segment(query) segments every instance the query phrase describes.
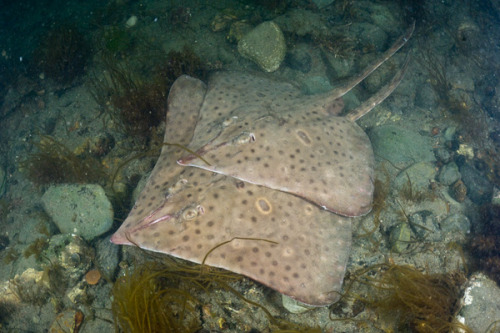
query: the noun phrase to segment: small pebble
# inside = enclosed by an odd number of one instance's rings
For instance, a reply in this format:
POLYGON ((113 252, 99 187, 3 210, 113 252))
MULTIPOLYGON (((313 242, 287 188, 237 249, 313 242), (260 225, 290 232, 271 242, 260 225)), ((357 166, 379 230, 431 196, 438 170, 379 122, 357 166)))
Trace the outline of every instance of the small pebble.
POLYGON ((463 182, 462 180, 457 180, 451 187, 451 195, 455 200, 459 202, 463 202, 466 198, 467 194, 467 188, 463 182))

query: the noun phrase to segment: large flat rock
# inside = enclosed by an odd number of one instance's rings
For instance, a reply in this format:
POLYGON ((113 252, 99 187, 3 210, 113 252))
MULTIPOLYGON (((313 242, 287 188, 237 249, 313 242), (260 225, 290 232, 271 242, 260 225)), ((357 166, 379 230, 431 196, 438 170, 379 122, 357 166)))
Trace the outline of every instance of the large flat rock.
POLYGON ((113 210, 110 202, 106 196, 102 187, 98 185, 57 185, 49 188, 43 195, 42 200, 45 210, 52 219, 62 233, 70 233, 78 235, 89 241, 106 232, 112 227, 113 219, 113 210))

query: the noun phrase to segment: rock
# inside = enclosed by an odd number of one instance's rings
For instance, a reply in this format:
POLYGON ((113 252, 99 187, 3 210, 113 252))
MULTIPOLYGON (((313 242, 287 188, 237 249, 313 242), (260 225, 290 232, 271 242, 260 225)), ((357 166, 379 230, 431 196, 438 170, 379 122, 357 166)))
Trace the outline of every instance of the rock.
POLYGON ((129 20, 128 18, 125 24, 126 28, 131 28, 135 26, 137 24, 138 20, 137 16, 133 15, 134 16, 129 17, 129 20))
POLYGON ((110 236, 99 240, 96 245, 96 257, 95 261, 96 265, 99 269, 106 279, 114 280, 114 276, 119 262, 119 251, 120 247, 115 245, 110 242, 110 236))
POLYGON ((412 230, 416 235, 418 239, 424 239, 427 241, 435 242, 436 241, 441 241, 443 237, 438 222, 441 219, 430 210, 422 210, 410 215, 409 219, 412 230))
POLYGON ((467 283, 462 302, 463 306, 460 312, 458 320, 468 326, 471 330, 471 332, 498 332, 498 325, 495 331, 491 330, 491 324, 500 318, 500 306, 498 301, 500 298, 500 289, 496 284, 496 283, 481 273, 476 273, 472 275, 467 283))
POLYGON ((490 1, 492 6, 495 10, 496 15, 499 16, 500 16, 500 0, 492 0, 490 1))
POLYGON ((82 324, 84 318, 83 314, 80 310, 72 309, 67 309, 60 313, 57 314, 48 331, 52 333, 73 332, 78 332, 82 324))
POLYGON ((210 27, 213 32, 217 32, 222 31, 228 28, 232 22, 233 22, 238 19, 239 15, 239 13, 233 9, 227 8, 223 10, 223 11, 216 14, 210 25, 210 27))
POLYGON ((321 9, 333 3, 335 1, 333 0, 312 0, 313 3, 320 9, 321 9))
POLYGON ((492 197, 491 203, 496 206, 500 206, 500 190, 498 188, 494 188, 493 194, 492 197))
POLYGON ((456 213, 449 216, 440 223, 441 230, 445 233, 459 233, 464 236, 468 234, 470 230, 471 225, 469 219, 464 215, 456 213))
MULTIPOLYGON (((361 45, 371 46, 377 50, 380 51, 384 50, 388 40, 388 36, 386 32, 376 25, 364 22, 365 23, 353 23, 349 28, 349 33, 354 39, 355 35, 359 41, 361 45)), ((388 76, 391 71, 387 70, 386 72, 388 76)))
POLYGON ((68 292, 67 291, 66 296, 74 305, 78 305, 81 304, 86 301, 85 300, 89 298, 89 297, 87 293, 87 289, 85 286, 86 282, 82 282, 77 283, 74 287, 70 288, 68 292))
POLYGON ((246 34, 252 30, 252 26, 248 23, 245 21, 236 21, 231 24, 229 31, 226 37, 228 41, 236 43, 240 41, 246 34))
POLYGON ((0 164, 0 198, 2 197, 6 190, 6 184, 7 186, 6 178, 6 174, 3 167, 0 164))
POLYGON ((323 16, 318 12, 314 12, 303 9, 290 9, 284 14, 272 20, 281 27, 282 31, 302 37, 308 35, 315 36, 330 30, 325 24, 323 16))
POLYGON ((436 171, 432 163, 426 162, 420 162, 412 165, 399 174, 396 178, 394 182, 394 187, 400 191, 406 186, 416 197, 421 193, 425 193, 429 192, 429 185, 431 181, 435 178, 436 171))
POLYGON ((23 96, 22 92, 18 91, 18 89, 13 88, 9 88, 4 96, 2 96, 2 101, 0 107, 0 116, 2 116, 2 118, 6 118, 7 115, 13 112, 20 103, 21 103, 23 96))
POLYGON ((371 20, 366 20, 372 22, 375 26, 379 27, 387 33, 392 33, 395 31, 393 30, 398 24, 397 13, 391 5, 381 4, 377 4, 373 2, 369 2, 366 7, 366 11, 367 11, 369 15, 371 20))
POLYGON ((452 162, 443 166, 440 171, 438 178, 441 183, 448 186, 454 183, 458 180, 460 179, 460 173, 456 164, 452 162))
POLYGON ((472 166, 468 163, 464 163, 463 165, 459 166, 459 170, 462 176, 461 178, 467 189, 467 194, 470 199, 476 204, 481 205, 485 203, 490 202, 493 192, 493 185, 485 178, 472 166))
POLYGON ((98 136, 91 137, 88 143, 87 149, 92 156, 99 158, 101 158, 105 156, 114 148, 115 144, 115 138, 109 133, 104 132, 97 135, 98 136))
POLYGON ((475 155, 474 156, 474 151, 473 147, 467 144, 459 144, 458 150, 456 150, 456 153, 463 156, 468 159, 474 159, 475 155))
MULTIPOLYGON (((22 305, 22 301, 19 296, 22 296, 17 294, 16 285, 13 284, 11 280, 0 281, 0 304, 9 305, 10 308, 4 307, 4 311, 9 309, 14 310, 18 307, 22 305)), ((29 270, 33 270, 33 268, 29 268, 29 270)))
POLYGON ((329 91, 331 91, 333 88, 329 81, 326 77, 318 75, 313 75, 315 76, 309 76, 304 79, 302 84, 302 88, 305 93, 310 94, 316 94, 323 93, 329 91))
POLYGON ((286 295, 282 294, 282 303, 284 308, 290 312, 295 314, 299 314, 310 310, 315 307, 313 307, 309 306, 303 303, 297 301, 286 295))
POLYGON ((44 285, 43 281, 43 271, 38 271, 32 268, 29 268, 20 275, 16 274, 15 277, 11 280, 10 284, 13 289, 15 294, 24 302, 38 304, 43 304, 43 302, 47 300, 50 293, 49 289, 44 285))
POLYGON ((435 149, 435 157, 436 157, 438 161, 443 162, 441 163, 446 164, 450 162, 452 158, 452 155, 448 149, 442 147, 435 149))
MULTIPOLYGON (((94 249, 86 244, 82 238, 76 235, 66 234, 58 234, 51 237, 48 248, 44 252, 44 256, 50 259, 52 263, 57 263, 64 271, 65 279, 69 285, 73 285, 78 282, 85 273, 89 270, 92 265, 92 260, 95 256, 94 249)), ((63 288, 63 286, 58 286, 59 288, 63 288)))
POLYGON ((455 139, 456 131, 457 130, 456 127, 452 126, 445 129, 443 137, 444 137, 445 141, 452 141, 455 139))
POLYGON ((403 223, 398 224, 392 228, 390 232, 389 239, 391 251, 398 253, 402 253, 406 252, 411 241, 411 229, 408 223, 403 223))
POLYGON ((437 103, 438 97, 434 89, 426 82, 425 84, 420 85, 418 89, 416 89, 415 97, 414 101, 416 106, 426 109, 430 109, 436 107, 437 103))
POLYGON ((113 212, 111 204, 106 196, 102 187, 98 185, 57 185, 49 188, 43 195, 42 200, 45 210, 52 219, 62 233, 66 233, 79 235, 89 241, 106 232, 112 227, 113 219, 113 212))
POLYGON ((474 21, 469 19, 465 19, 465 20, 459 23, 455 33, 455 40, 457 41, 457 45, 465 52, 474 52, 478 50, 481 46, 481 42, 484 37, 478 25, 474 21))
POLYGON ((276 23, 270 21, 262 23, 253 29, 240 40, 238 44, 238 51, 242 56, 251 60, 261 67, 265 72, 272 72, 278 69, 284 59, 286 52, 286 45, 283 33, 276 23))
POLYGON ((298 70, 304 73, 308 73, 312 67, 312 58, 309 52, 307 44, 303 44, 296 47, 287 54, 286 61, 289 67, 293 69, 298 70))
POLYGON ((467 188, 465 184, 464 184, 462 180, 457 180, 450 188, 450 195, 458 202, 464 202, 467 196, 467 188))
POLYGON ((409 129, 393 125, 382 125, 371 130, 368 134, 371 140, 374 149, 375 155, 389 161, 397 167, 405 168, 416 161, 421 161, 434 162, 435 158, 432 149, 432 144, 431 139, 409 129))

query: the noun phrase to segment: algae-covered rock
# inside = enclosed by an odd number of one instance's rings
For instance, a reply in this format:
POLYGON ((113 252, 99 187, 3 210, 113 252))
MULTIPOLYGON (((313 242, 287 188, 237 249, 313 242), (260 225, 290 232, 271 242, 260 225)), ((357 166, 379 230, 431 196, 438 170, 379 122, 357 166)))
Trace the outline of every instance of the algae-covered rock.
POLYGON ((6 186, 6 174, 2 166, 0 164, 0 197, 2 197, 5 192, 6 186))
POLYGON ((37 304, 43 304, 47 298, 49 294, 49 289, 42 283, 43 271, 38 271, 32 268, 28 268, 21 274, 16 274, 14 278, 10 281, 11 291, 23 302, 37 304))
POLYGON ((261 67, 265 72, 272 72, 278 69, 284 59, 286 52, 286 45, 283 33, 275 22, 268 21, 260 24, 244 36, 241 39, 238 44, 238 51, 242 56, 251 60, 261 67))
POLYGON ((458 180, 459 180, 461 176, 457 165, 453 162, 450 163, 445 165, 441 168, 438 179, 439 179, 440 183, 441 183, 448 186, 454 183, 458 180))
POLYGON ((96 244, 96 250, 95 263, 99 270, 106 279, 112 280, 116 272, 120 260, 119 251, 119 247, 112 243, 111 244, 110 237, 112 236, 108 236, 103 239, 99 239, 96 244))
MULTIPOLYGON (((78 282, 81 278, 92 266, 92 260, 95 255, 94 249, 88 245, 86 243, 82 238, 76 235, 66 234, 58 234, 51 237, 48 249, 44 251, 44 256, 50 259, 52 263, 60 267, 63 271, 64 279, 68 285, 73 285, 78 282)), ((59 283, 57 287, 62 288, 62 283, 59 283)))
POLYGON ((462 322, 469 327, 471 332, 498 332, 498 320, 500 317, 500 307, 498 301, 500 298, 500 289, 496 283, 482 273, 473 273, 465 287, 464 295, 461 302, 462 306, 460 312, 458 320, 462 322), (497 323, 495 327, 495 322, 497 323))
POLYGON ((406 252, 411 241, 411 229, 408 223, 399 223, 391 229, 390 235, 389 239, 391 247, 391 251, 399 253, 404 253, 406 252))
POLYGON ((321 9, 333 3, 335 1, 333 0, 313 0, 313 3, 320 9, 321 9))
POLYGON ((425 199, 425 193, 429 191, 429 183, 434 180, 436 175, 436 171, 433 163, 424 161, 413 164, 404 170, 404 172, 400 172, 396 178, 394 182, 394 186, 400 191, 405 188, 406 192, 413 192, 407 194, 415 198, 407 198, 413 200, 417 199, 418 202, 418 197, 421 197, 421 199, 425 199))
POLYGON ((113 221, 113 212, 111 204, 106 196, 102 187, 98 185, 57 185, 49 188, 42 197, 43 207, 62 233, 68 233, 78 235, 89 241, 106 232, 111 228, 113 221))
POLYGON ((287 33, 302 37, 310 35, 311 36, 316 36, 329 30, 328 29, 323 18, 320 13, 304 9, 292 8, 282 15, 274 19, 273 21, 280 26, 281 30, 287 33))
POLYGON ((384 125, 375 128, 368 133, 374 149, 375 154, 384 160, 388 160, 394 165, 398 167, 404 168, 418 161, 434 162, 435 158, 431 139, 423 136, 418 132, 405 128, 394 125, 384 125))

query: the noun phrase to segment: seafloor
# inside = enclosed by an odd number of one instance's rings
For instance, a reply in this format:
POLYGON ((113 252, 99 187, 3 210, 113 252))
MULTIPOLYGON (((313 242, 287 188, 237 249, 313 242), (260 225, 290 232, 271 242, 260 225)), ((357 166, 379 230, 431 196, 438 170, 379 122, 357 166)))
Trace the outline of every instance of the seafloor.
POLYGON ((218 1, 55 1, 2 3, 0 15, 0 332, 280 332, 300 331, 351 332, 500 332, 498 302, 500 275, 500 125, 500 4, 497 0, 437 1, 276 0, 218 1), (339 87, 390 46, 414 21, 416 28, 407 46, 343 98, 348 110, 371 96, 393 76, 408 55, 411 59, 405 78, 393 94, 358 122, 371 138, 376 160, 375 198, 371 214, 353 220, 353 241, 342 297, 338 304, 294 314, 283 307, 280 294, 249 279, 191 266, 134 248, 114 245, 108 242, 133 205, 135 187, 144 182, 155 163, 163 136, 168 89, 178 75, 187 74, 206 80, 214 70, 258 72, 274 79, 292 81, 310 95, 339 87), (275 21, 285 36, 287 54, 279 69, 269 74, 238 53, 238 39, 264 21, 275 21), (115 213, 104 222, 91 207, 84 214, 95 223, 83 231, 62 226, 77 219, 76 210, 84 191, 95 194, 89 184, 100 184, 115 213), (74 199, 75 211, 67 207, 54 212, 42 198, 49 188, 63 184, 78 184, 84 188, 74 199), (67 221, 54 222, 63 215, 67 221))

